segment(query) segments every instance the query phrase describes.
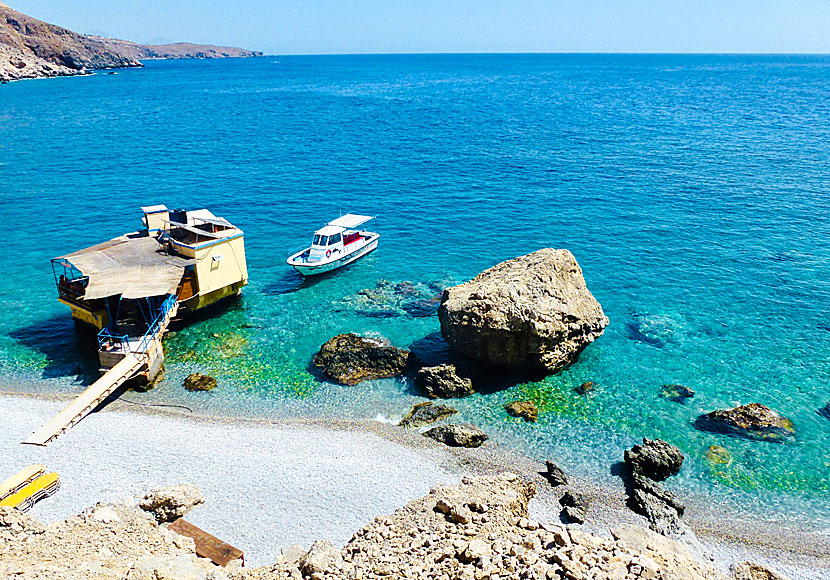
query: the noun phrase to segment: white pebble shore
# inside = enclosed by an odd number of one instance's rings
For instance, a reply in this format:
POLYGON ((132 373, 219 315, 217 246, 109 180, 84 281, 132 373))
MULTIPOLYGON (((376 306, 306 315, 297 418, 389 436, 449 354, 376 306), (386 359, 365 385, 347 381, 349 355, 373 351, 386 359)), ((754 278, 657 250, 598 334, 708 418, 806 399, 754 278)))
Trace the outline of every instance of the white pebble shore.
POLYGON ((189 521, 245 551, 248 566, 264 565, 275 561, 281 547, 297 543, 308 546, 316 539, 325 539, 342 546, 356 531, 378 515, 389 513, 437 485, 455 483, 461 478, 442 469, 434 451, 410 449, 372 434, 310 426, 290 426, 214 423, 120 411, 93 413, 46 448, 19 443, 66 404, 29 398, 0 397, 0 482, 28 464, 39 463, 60 474, 63 483, 57 494, 38 503, 31 513, 44 522, 62 520, 97 502, 115 501, 165 485, 193 482, 203 491, 207 501, 186 516, 189 521))

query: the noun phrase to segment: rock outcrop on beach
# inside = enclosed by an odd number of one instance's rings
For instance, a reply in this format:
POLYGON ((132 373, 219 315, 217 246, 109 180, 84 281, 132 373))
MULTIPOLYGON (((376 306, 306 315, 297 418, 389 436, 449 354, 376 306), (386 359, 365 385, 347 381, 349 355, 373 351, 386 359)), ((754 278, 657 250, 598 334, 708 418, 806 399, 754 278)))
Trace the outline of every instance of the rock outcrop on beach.
POLYGON ((232 48, 182 44, 156 46, 142 45, 130 42, 81 34, 28 16, 0 2, 0 83, 21 79, 76 75, 95 69, 141 67, 140 59, 159 58, 210 58, 228 56, 254 56, 262 54, 232 48))
POLYGON ((475 426, 466 424, 452 424, 435 427, 423 433, 424 436, 428 437, 452 447, 459 447, 472 448, 479 447, 489 438, 484 432, 475 426))
POLYGON ((436 366, 421 368, 415 377, 414 382, 415 386, 431 398, 440 398, 444 399, 466 397, 474 392, 471 379, 459 376, 456 367, 451 364, 444 364, 436 366))
POLYGON ((410 411, 399 423, 400 427, 416 428, 437 422, 458 413, 456 409, 448 406, 435 404, 429 401, 414 405, 410 411))
POLYGON ((674 446, 660 439, 650 440, 644 437, 642 445, 636 445, 624 453, 625 463, 629 470, 627 485, 629 504, 633 510, 646 518, 651 529, 663 535, 674 536, 691 535, 691 532, 681 519, 686 506, 671 492, 658 483, 679 472, 684 459, 683 454, 674 446))
POLYGON ((644 437, 642 444, 636 444, 630 450, 626 450, 624 456, 625 461, 629 466, 633 474, 643 476, 656 481, 662 481, 679 472, 684 460, 682 452, 676 447, 660 439, 650 440, 644 437))
POLYGON ((151 580, 161 579, 224 580, 226 576, 223 571, 209 561, 196 556, 194 540, 179 535, 159 524, 152 515, 142 510, 133 501, 117 504, 98 504, 64 521, 46 525, 25 514, 14 514, 16 524, 4 529, 3 523, 10 512, 4 512, 7 508, 0 508, 0 578, 14 578, 18 580, 151 580))
POLYGON ((394 347, 378 339, 362 337, 352 333, 335 336, 323 344, 313 360, 313 364, 318 367, 326 377, 342 384, 354 385, 367 380, 393 377, 415 371, 421 364, 410 351, 394 347))
POLYGON ((159 523, 171 522, 182 517, 193 508, 204 503, 205 499, 198 487, 191 483, 187 483, 153 490, 142 497, 138 502, 141 509, 153 515, 159 523))
MULTIPOLYGON (((255 569, 241 568, 238 559, 223 569, 196 555, 194 541, 178 534, 138 507, 134 499, 114 504, 98 504, 62 522, 44 525, 34 518, 10 508, 0 508, 0 577, 21 580, 51 579, 74 580, 336 580, 402 578, 422 580, 454 579, 607 580, 727 580, 707 562, 696 561, 685 545, 638 526, 623 525, 611 530, 611 537, 592 535, 576 526, 530 520, 528 506, 535 493, 535 485, 510 473, 495 476, 463 478, 460 484, 432 489, 427 495, 408 503, 390 515, 378 517, 361 529, 341 548, 321 540, 304 549, 298 546, 285 547, 275 563, 255 569)), ((739 580, 777 580, 781 576, 757 564, 745 563, 736 567, 734 577, 739 580)), ((580 503, 577 497, 564 503, 580 503)))
POLYGON ((553 487, 557 487, 561 485, 568 485, 568 479, 564 470, 551 461, 547 460, 546 462, 546 470, 543 475, 553 487))
POLYGON ((464 356, 493 366, 535 372, 554 373, 573 363, 584 348, 601 334, 609 322, 600 305, 587 289, 580 267, 569 251, 546 248, 499 264, 483 272, 469 282, 446 289, 438 312, 443 336, 454 350, 464 356))
POLYGON ((696 562, 684 545, 637 526, 625 525, 611 531, 612 537, 602 537, 581 531, 578 527, 529 520, 528 505, 535 492, 535 486, 511 474, 505 473, 497 476, 464 478, 459 485, 434 489, 426 496, 411 502, 391 515, 377 518, 361 530, 339 551, 322 550, 311 575, 303 559, 249 571, 232 571, 231 580, 327 579, 331 580, 397 578, 425 580, 438 579, 497 579, 520 578, 540 580, 628 580, 647 579, 726 580, 708 564, 696 562))
POLYGON ((796 434, 792 422, 766 406, 755 403, 751 403, 730 409, 718 410, 699 416, 695 423, 699 429, 736 435, 753 439, 768 441, 785 441, 796 434))

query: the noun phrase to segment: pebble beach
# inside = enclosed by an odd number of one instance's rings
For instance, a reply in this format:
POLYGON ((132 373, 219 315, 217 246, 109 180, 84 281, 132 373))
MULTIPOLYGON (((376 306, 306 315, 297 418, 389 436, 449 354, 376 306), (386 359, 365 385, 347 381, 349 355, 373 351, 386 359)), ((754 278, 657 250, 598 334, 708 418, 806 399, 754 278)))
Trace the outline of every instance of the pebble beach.
MULTIPOLYGON (((98 502, 111 502, 142 494, 153 488, 187 482, 195 483, 206 496, 206 504, 190 512, 186 519, 245 551, 247 566, 265 565, 275 560, 283 547, 298 544, 307 547, 315 540, 324 539, 342 547, 360 527, 439 486, 458 483, 464 475, 512 471, 535 482, 539 493, 531 503, 531 515, 539 521, 558 521, 557 495, 537 473, 543 466, 531 459, 491 444, 478 449, 452 449, 439 446, 414 432, 378 422, 320 421, 275 422, 192 416, 176 409, 138 408, 116 401, 89 416, 47 448, 22 445, 18 442, 66 403, 62 400, 7 394, 0 397, 0 415, 15 418, 0 424, 0 466, 17 466, 39 462, 62 476, 62 487, 56 495, 37 504, 31 514, 45 522, 60 521, 98 502)), ((727 573, 735 563, 749 559, 769 565, 794 579, 817 580, 830 574, 830 541, 825 537, 782 529, 782 534, 773 534, 751 521, 714 521, 706 511, 692 507, 688 519, 700 539, 699 556, 727 573)), ((583 528, 601 536, 620 523, 644 524, 642 519, 626 509, 621 491, 578 479, 572 483, 592 498, 591 515, 583 528)))

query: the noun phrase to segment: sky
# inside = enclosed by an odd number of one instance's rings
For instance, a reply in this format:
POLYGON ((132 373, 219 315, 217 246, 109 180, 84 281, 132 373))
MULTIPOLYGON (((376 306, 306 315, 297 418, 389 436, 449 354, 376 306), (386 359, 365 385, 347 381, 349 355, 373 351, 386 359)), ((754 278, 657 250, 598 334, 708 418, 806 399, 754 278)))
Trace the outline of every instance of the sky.
POLYGON ((23 13, 83 33, 111 36, 143 43, 189 42, 235 46, 275 54, 503 52, 651 52, 698 53, 830 53, 830 0, 365 0, 241 0, 220 2, 216 0, 1 0, 23 13))

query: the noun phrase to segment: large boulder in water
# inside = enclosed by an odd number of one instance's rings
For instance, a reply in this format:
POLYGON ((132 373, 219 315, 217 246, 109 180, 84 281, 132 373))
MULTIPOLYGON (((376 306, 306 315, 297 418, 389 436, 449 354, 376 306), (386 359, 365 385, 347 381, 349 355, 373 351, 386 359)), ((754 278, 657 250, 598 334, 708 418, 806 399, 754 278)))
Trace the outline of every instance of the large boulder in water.
POLYGON ((760 440, 779 441, 794 436, 795 432, 791 421, 765 406, 757 403, 753 403, 729 409, 718 410, 699 416, 695 423, 698 428, 705 430, 732 434, 760 440))
POLYGON ((438 312, 443 336, 453 349, 465 356, 494 366, 519 369, 535 372, 555 372, 574 362, 582 350, 602 333, 609 322, 600 305, 587 289, 580 267, 569 251, 546 248, 521 257, 503 262, 483 272, 469 282, 446 289, 438 312))
POLYGON ((409 351, 396 348, 376 339, 363 337, 350 333, 335 336, 323 344, 313 360, 314 365, 319 366, 325 376, 343 384, 354 385, 366 380, 394 377, 415 370, 419 365, 417 358, 409 351))

